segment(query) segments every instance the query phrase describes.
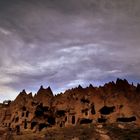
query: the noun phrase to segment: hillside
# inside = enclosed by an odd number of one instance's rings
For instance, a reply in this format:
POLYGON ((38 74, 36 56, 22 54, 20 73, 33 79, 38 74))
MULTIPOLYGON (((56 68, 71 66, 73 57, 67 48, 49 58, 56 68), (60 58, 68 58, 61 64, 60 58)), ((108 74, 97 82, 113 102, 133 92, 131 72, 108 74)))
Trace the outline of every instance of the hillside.
MULTIPOLYGON (((85 125, 88 135, 91 139, 93 134, 97 136, 97 140, 100 136, 97 130, 98 126, 104 127, 108 131, 109 137, 115 137, 114 131, 119 131, 119 133, 122 133, 120 129, 126 129, 126 134, 128 127, 130 127, 137 131, 140 124, 140 110, 139 112, 140 104, 140 85, 134 86, 133 84, 129 84, 127 80, 117 79, 116 82, 110 82, 101 87, 94 87, 93 85, 89 85, 89 87, 84 88, 80 85, 75 88, 67 90, 63 94, 54 95, 50 87, 45 89, 42 85, 34 97, 31 93, 27 94, 25 90, 24 90, 18 95, 14 101, 8 102, 1 104, 0 109, 0 125, 1 131, 8 133, 17 135, 16 139, 23 134, 27 134, 28 132, 33 135, 38 134, 38 137, 45 129, 45 134, 42 136, 49 138, 47 131, 55 129, 59 132, 61 129, 64 137, 68 136, 72 134, 80 139, 80 135, 86 131, 81 130, 81 132, 79 132, 82 127, 83 130, 85 125), (111 131, 108 126, 113 127, 111 131), (71 128, 75 129, 74 133, 71 128), (71 131, 71 133, 66 134, 71 131), (92 135, 90 134, 92 130, 92 135)), ((57 131, 55 131, 54 136, 56 135, 57 131)))

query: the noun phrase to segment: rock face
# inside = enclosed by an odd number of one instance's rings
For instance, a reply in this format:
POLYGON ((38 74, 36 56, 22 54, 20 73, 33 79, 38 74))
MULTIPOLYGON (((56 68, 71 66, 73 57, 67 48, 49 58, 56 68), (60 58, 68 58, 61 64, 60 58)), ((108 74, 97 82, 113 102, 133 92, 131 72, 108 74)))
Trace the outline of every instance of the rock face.
POLYGON ((44 106, 50 106, 51 105, 51 101, 53 97, 53 93, 50 87, 49 87, 45 89, 44 90, 43 86, 41 86, 37 93, 36 95, 35 93, 34 100, 35 101, 41 103, 43 103, 44 106))
POLYGON ((33 97, 31 93, 27 94, 25 90, 20 93, 15 100, 11 102, 9 101, 0 104, 0 127, 7 127, 12 129, 18 132, 23 131, 27 129, 30 129, 34 131, 40 131, 44 128, 51 127, 66 127, 70 125, 97 123, 134 123, 140 126, 140 110, 139 112, 140 104, 140 93, 139 95, 140 89, 140 84, 136 88, 133 84, 129 84, 127 80, 117 79, 117 82, 111 82, 106 84, 102 87, 94 87, 91 85, 88 87, 84 88, 79 85, 78 87, 66 91, 62 94, 59 94, 54 96, 50 87, 46 88, 46 89, 41 86, 38 92, 33 97))

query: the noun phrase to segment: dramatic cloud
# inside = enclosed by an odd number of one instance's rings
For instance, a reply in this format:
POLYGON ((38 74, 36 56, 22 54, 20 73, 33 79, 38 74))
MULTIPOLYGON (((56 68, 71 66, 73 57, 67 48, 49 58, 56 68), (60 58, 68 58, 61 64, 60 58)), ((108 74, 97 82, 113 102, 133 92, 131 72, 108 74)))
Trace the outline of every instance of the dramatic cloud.
POLYGON ((68 88, 74 87, 80 84, 84 86, 91 84, 98 85, 111 80, 115 80, 117 77, 126 78, 130 81, 139 82, 140 78, 140 38, 139 40, 140 32, 140 1, 136 0, 59 0, 1 0, 0 3, 0 79, 0 101, 9 98, 13 100, 21 89, 25 88, 29 91, 35 92, 42 84, 45 86, 51 86, 55 93, 63 91, 68 88))

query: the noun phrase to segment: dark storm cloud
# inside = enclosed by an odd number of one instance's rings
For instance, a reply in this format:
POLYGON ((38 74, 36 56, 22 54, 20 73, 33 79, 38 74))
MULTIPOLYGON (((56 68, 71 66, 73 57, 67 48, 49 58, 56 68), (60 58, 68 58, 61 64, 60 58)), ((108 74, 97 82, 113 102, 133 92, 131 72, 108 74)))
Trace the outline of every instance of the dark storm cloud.
POLYGON ((140 42, 139 38, 140 34, 140 1, 136 0, 82 0, 10 0, 2 0, 0 3, 0 70, 1 74, 0 79, 0 84, 1 88, 0 92, 2 100, 7 97, 12 98, 16 96, 15 92, 16 92, 23 88, 34 91, 42 84, 46 86, 50 85, 56 93, 79 84, 88 85, 89 83, 100 84, 106 81, 114 80, 118 77, 127 78, 131 81, 139 82, 140 71, 139 73, 140 65, 140 48, 139 46, 140 42))

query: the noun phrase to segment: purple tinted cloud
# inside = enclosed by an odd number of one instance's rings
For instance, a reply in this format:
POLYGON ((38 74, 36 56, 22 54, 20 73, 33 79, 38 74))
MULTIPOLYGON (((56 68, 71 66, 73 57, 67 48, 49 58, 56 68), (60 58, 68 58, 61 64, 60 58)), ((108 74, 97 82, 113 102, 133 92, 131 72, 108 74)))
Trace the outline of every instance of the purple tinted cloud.
POLYGON ((140 67, 139 63, 140 57, 140 48, 139 46, 140 42, 139 38, 140 34, 140 7, 139 9, 140 2, 137 0, 105 0, 58 0, 39 0, 41 1, 33 0, 16 0, 10 1, 6 0, 4 1, 0 1, 0 70, 1 74, 0 83, 1 88, 0 93, 1 100, 8 98, 12 98, 12 100, 23 87, 33 91, 37 90, 41 84, 53 86, 52 87, 55 93, 80 84, 84 86, 92 82, 94 84, 101 83, 114 79, 118 77, 127 78, 130 80, 139 81, 140 72, 139 71, 140 67))

